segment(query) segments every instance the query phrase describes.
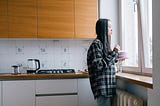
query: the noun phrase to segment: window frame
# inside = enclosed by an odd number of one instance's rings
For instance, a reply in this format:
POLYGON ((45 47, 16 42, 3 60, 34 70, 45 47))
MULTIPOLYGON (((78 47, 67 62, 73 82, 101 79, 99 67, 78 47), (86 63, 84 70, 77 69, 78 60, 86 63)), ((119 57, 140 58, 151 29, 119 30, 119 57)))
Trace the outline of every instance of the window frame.
MULTIPOLYGON (((123 66, 123 72, 126 72, 140 74, 147 75, 151 76, 152 74, 152 68, 145 68, 144 51, 143 46, 144 48, 143 44, 144 45, 143 41, 142 28, 141 21, 140 12, 138 12, 138 18, 137 16, 138 20, 138 67, 135 67, 123 66)), ((122 6, 122 0, 119 0, 119 15, 120 19, 119 17, 120 32, 120 45, 122 48, 123 50, 123 44, 124 46, 123 40, 124 36, 122 36, 124 32, 125 28, 125 26, 123 24, 123 20, 122 15, 123 17, 122 13, 123 15, 122 9, 123 11, 122 6)), ((138 5, 137 7, 137 11, 140 11, 140 9, 138 5)))

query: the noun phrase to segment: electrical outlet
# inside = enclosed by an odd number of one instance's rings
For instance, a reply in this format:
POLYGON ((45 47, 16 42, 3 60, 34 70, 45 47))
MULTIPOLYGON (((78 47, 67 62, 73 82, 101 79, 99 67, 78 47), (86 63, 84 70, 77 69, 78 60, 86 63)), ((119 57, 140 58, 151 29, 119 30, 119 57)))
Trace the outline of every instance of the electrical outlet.
POLYGON ((42 65, 40 65, 42 69, 47 69, 49 64, 50 63, 46 60, 41 60, 40 64, 42 65))
POLYGON ((43 64, 42 62, 41 67, 44 68, 45 66, 44 62, 43 64))
POLYGON ((69 68, 70 66, 69 60, 62 60, 61 63, 62 68, 69 68))
POLYGON ((16 47, 16 54, 24 54, 24 47, 23 46, 21 47, 16 47))
POLYGON ((63 49, 63 53, 65 54, 69 54, 70 52, 69 53, 69 49, 70 48, 66 47, 64 48, 63 49))
POLYGON ((47 43, 43 41, 40 41, 39 44, 38 48, 39 46, 39 53, 42 54, 49 54, 46 52, 48 52, 47 48, 48 50, 47 43))
POLYGON ((40 53, 42 54, 46 54, 46 48, 40 48, 40 53))
POLYGON ((88 50, 88 49, 84 47, 83 50, 83 54, 86 54, 88 50))

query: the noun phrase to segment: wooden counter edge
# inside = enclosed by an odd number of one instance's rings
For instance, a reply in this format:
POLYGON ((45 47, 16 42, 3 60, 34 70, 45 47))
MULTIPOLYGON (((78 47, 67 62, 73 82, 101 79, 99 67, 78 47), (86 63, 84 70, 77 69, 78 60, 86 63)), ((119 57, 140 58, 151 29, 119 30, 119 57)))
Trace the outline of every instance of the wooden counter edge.
POLYGON ((121 80, 125 80, 131 83, 143 86, 147 88, 149 88, 153 89, 153 84, 152 77, 145 76, 132 74, 120 72, 118 73, 116 73, 116 78, 121 80))
POLYGON ((3 74, 5 75, 0 75, 0 80, 4 80, 17 79, 17 80, 20 79, 18 80, 25 79, 61 79, 72 78, 70 79, 75 78, 86 78, 90 76, 87 74, 3 74))

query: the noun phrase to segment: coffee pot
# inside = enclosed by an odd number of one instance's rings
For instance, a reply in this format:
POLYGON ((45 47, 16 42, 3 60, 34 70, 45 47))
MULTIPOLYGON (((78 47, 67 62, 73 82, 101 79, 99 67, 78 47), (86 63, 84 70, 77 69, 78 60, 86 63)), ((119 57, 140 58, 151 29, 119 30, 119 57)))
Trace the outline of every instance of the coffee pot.
POLYGON ((27 73, 36 73, 40 68, 40 60, 36 59, 28 59, 27 66, 27 73))

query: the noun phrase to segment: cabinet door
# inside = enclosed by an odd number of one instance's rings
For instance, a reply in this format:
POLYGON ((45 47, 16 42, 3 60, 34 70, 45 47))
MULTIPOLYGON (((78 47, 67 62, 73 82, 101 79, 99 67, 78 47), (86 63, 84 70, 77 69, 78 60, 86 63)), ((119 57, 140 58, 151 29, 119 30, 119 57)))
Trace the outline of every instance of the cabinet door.
POLYGON ((96 37, 95 28, 96 23, 98 16, 98 0, 75 0, 75 37, 78 38, 94 38, 96 37))
POLYGON ((8 0, 8 14, 9 30, 9 37, 12 38, 33 38, 37 37, 37 5, 36 0, 8 0))
POLYGON ((78 106, 97 106, 96 102, 92 93, 89 80, 88 78, 83 78, 85 79, 78 79, 78 106))
POLYGON ((73 38, 74 36, 74 0, 38 0, 38 37, 41 38, 73 38))
POLYGON ((69 93, 77 93, 77 79, 62 79, 58 80, 37 80, 36 83, 36 94, 51 94, 64 93, 62 94, 69 93))
POLYGON ((7 9, 7 0, 0 0, 0 38, 8 38, 8 17, 7 14, 8 16, 7 9))
POLYGON ((30 80, 31 81, 4 81, 2 82, 3 86, 2 88, 3 92, 2 95, 3 93, 3 106, 35 106, 35 85, 34 81, 30 80))

